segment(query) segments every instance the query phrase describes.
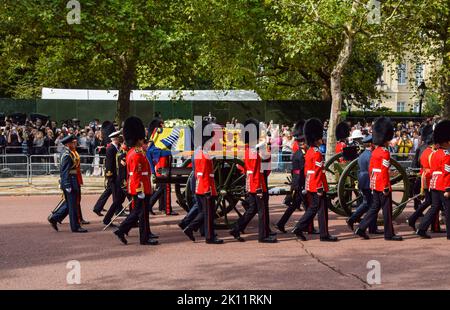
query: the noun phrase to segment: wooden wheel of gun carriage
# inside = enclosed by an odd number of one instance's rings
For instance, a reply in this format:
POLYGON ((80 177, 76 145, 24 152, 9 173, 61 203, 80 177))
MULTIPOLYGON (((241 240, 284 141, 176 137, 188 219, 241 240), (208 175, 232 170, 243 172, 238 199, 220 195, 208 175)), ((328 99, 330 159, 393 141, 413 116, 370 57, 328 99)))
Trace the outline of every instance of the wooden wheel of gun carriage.
MULTIPOLYGON (((357 158, 343 163, 339 160, 343 158, 343 153, 339 153, 330 158, 325 164, 325 168, 330 189, 328 194, 331 201, 330 210, 339 215, 346 216, 350 216, 353 211, 362 202, 362 196, 358 189, 358 162, 357 158)), ((412 170, 407 170, 397 161, 391 157, 390 179, 392 187, 393 219, 401 214, 408 202, 414 198, 411 194, 411 188, 415 181, 416 176, 412 170)))

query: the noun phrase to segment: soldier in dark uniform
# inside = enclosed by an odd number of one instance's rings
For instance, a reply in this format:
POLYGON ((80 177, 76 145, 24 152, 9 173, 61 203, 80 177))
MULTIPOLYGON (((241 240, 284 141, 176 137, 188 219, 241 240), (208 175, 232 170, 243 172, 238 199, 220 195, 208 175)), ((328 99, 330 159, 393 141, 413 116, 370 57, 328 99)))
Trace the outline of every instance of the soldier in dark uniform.
MULTIPOLYGON (((97 201, 92 211, 99 216, 103 216, 102 212, 107 201, 112 194, 113 190, 109 181, 109 176, 105 175, 106 180, 106 185, 105 189, 97 201)), ((104 121, 102 125, 101 131, 102 137, 102 147, 107 150, 110 145, 111 140, 108 136, 114 132, 115 132, 115 128, 112 122, 108 121, 104 121)))
MULTIPOLYGON (((124 197, 119 178, 117 172, 117 162, 116 157, 118 152, 120 148, 119 137, 121 133, 119 130, 109 135, 111 142, 108 146, 106 150, 105 169, 105 175, 108 184, 107 187, 111 188, 112 196, 113 201, 103 220, 104 225, 108 225, 111 221, 113 215, 119 212, 121 208, 124 197)), ((112 223, 110 226, 115 227, 112 223)))
POLYGON ((130 213, 114 233, 122 243, 127 244, 127 241, 125 237, 134 226, 139 222, 139 228, 140 244, 145 245, 155 245, 159 242, 152 238, 150 228, 148 206, 148 200, 152 191, 150 175, 151 171, 150 166, 143 149, 145 136, 145 129, 140 119, 136 117, 130 117, 124 122, 123 133, 125 142, 129 148, 126 159, 127 173, 127 186, 128 192, 132 199, 132 205, 130 213))
POLYGON ((291 179, 292 177, 291 188, 291 197, 292 197, 288 203, 288 207, 283 215, 277 223, 276 226, 281 232, 286 233, 285 226, 287 222, 292 215, 295 210, 300 208, 300 206, 303 200, 303 192, 305 183, 304 170, 304 149, 301 145, 304 143, 303 128, 304 124, 304 120, 300 120, 294 127, 293 135, 295 139, 293 147, 292 164, 291 179))
POLYGON ((54 229, 58 231, 57 223, 62 221, 68 214, 69 216, 71 231, 77 233, 83 233, 88 231, 81 227, 81 210, 79 202, 80 200, 80 185, 82 184, 81 173, 79 168, 80 162, 80 157, 76 151, 77 141, 76 136, 70 135, 61 140, 61 143, 65 145, 65 147, 61 155, 60 174, 60 185, 64 195, 65 201, 58 210, 49 217, 48 220, 54 229))
MULTIPOLYGON (((373 196, 370 187, 369 167, 371 155, 373 150, 372 137, 373 136, 369 135, 363 139, 363 143, 366 149, 359 155, 358 160, 359 171, 358 172, 358 188, 362 195, 363 199, 362 203, 358 207, 355 211, 346 221, 349 228, 354 232, 354 223, 356 222, 369 210, 373 200, 373 196)), ((374 234, 382 234, 383 232, 377 230, 377 226, 376 217, 369 226, 369 233, 374 234)))

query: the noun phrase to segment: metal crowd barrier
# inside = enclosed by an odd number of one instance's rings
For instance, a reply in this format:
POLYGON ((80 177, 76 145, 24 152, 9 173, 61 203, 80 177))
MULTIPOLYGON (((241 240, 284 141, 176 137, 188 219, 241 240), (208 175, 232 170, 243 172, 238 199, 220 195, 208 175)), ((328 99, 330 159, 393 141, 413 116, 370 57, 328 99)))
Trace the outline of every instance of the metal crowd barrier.
POLYGON ((0 157, 0 185, 6 185, 10 186, 12 185, 25 183, 26 184, 30 184, 30 172, 29 157, 24 154, 2 154, 0 157), (14 184, 11 184, 11 178, 14 178, 14 184))

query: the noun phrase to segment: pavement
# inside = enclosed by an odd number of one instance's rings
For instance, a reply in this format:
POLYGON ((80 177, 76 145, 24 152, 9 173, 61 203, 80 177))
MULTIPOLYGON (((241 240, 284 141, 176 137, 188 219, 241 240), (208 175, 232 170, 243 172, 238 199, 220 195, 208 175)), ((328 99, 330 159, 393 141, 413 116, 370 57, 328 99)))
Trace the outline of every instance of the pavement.
MULTIPOLYGON (((423 240, 416 237, 405 223, 405 216, 411 212, 410 205, 394 224, 396 231, 407 240, 400 242, 389 242, 377 236, 369 240, 361 240, 353 235, 345 225, 345 219, 330 212, 330 232, 341 239, 336 243, 320 242, 317 236, 307 236, 308 241, 300 242, 291 234, 278 234, 278 244, 261 244, 257 242, 257 222, 255 218, 246 230, 244 243, 235 242, 224 229, 218 231, 219 236, 225 239, 225 245, 209 245, 199 238, 197 242, 191 242, 176 225, 185 213, 176 206, 179 216, 156 215, 151 217, 151 230, 160 236, 160 246, 139 246, 137 229, 131 230, 128 245, 122 245, 113 234, 112 230, 102 231, 101 218, 90 211, 99 195, 84 195, 81 202, 84 216, 92 224, 84 226, 90 231, 86 234, 71 234, 67 220, 60 226, 60 232, 55 232, 47 222, 47 216, 60 199, 55 195, 42 196, 0 196, 0 289, 221 289, 248 289, 252 290, 271 289, 327 289, 331 290, 352 289, 365 290, 388 289, 450 289, 450 275, 447 271, 450 267, 450 243, 443 234, 435 234, 431 240, 423 240), (81 268, 81 284, 67 284, 68 269, 67 263, 74 260, 79 261, 81 268), (381 284, 367 283, 368 261, 377 260, 381 268, 381 284)), ((275 222, 282 214, 285 208, 281 203, 282 197, 271 197, 271 221, 275 222)), ((287 226, 291 228, 304 212, 296 211, 287 226)))

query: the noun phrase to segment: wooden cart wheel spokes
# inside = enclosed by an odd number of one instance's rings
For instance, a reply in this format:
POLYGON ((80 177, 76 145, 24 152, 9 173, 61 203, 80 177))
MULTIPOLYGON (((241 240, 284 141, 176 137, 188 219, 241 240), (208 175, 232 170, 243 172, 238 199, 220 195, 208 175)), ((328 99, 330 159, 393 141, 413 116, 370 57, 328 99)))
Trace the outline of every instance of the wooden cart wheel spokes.
MULTIPOLYGON (((340 178, 337 186, 338 190, 339 209, 336 213, 347 216, 350 216, 353 209, 357 207, 362 200, 361 194, 359 192, 357 185, 358 184, 357 179, 358 168, 357 159, 355 159, 346 166, 340 178)), ((408 198, 409 188, 410 184, 406 171, 396 160, 391 158, 390 178, 391 182, 392 190, 393 218, 395 218, 402 212, 406 205, 404 203, 408 198)))
MULTIPOLYGON (((342 157, 342 153, 338 153, 331 157, 325 164, 325 171, 327 178, 329 190, 327 195, 330 200, 329 209, 338 215, 347 216, 351 211, 346 208, 341 206, 339 199, 338 189, 338 185, 340 178, 348 163, 340 163, 339 161, 342 157)), ((351 187, 352 185, 351 180, 348 180, 349 182, 348 186, 351 187)))

